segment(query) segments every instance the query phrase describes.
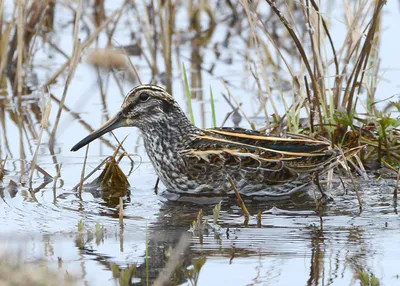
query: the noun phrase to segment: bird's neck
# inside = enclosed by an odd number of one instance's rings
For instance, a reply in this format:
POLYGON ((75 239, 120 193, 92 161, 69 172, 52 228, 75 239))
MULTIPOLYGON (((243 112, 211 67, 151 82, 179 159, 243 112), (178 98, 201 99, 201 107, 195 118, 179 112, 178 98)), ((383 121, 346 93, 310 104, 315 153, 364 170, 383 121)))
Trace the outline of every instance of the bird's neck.
POLYGON ((165 162, 168 162, 172 164, 179 164, 179 158, 178 153, 190 134, 198 134, 201 130, 193 125, 182 111, 177 108, 176 110, 172 110, 156 122, 141 129, 144 139, 144 143, 147 153, 158 173, 157 169, 162 167, 165 162))

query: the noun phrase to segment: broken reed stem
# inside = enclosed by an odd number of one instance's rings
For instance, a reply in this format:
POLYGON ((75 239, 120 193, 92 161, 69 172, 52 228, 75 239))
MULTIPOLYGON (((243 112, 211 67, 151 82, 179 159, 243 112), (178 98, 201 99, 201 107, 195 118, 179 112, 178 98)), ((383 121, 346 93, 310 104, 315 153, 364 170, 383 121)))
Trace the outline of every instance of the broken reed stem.
POLYGON ((238 201, 238 203, 243 212, 244 215, 247 220, 250 216, 250 215, 237 189, 233 180, 230 175, 227 175, 228 179, 230 182, 235 193, 235 195, 238 201))
POLYGON ((117 165, 116 161, 116 157, 118 153, 122 146, 122 145, 127 138, 129 136, 127 135, 119 144, 116 150, 114 151, 113 156, 111 156, 110 164, 107 169, 105 174, 104 177, 107 178, 109 173, 111 171, 113 164, 113 160, 117 165))
POLYGON ((89 148, 90 144, 89 143, 86 147, 86 149, 84 161, 81 173, 81 178, 79 186, 79 196, 82 201, 82 197, 83 183, 85 179, 84 177, 85 175, 85 171, 87 160, 89 148))
MULTIPOLYGON (((89 178, 105 164, 108 160, 113 159, 111 158, 113 157, 109 156, 103 160, 100 164, 87 175, 86 175, 82 181, 82 183, 86 181, 89 178)), ((80 186, 80 182, 72 188, 74 190, 78 188, 80 186)))
POLYGON ((123 154, 127 154, 126 155, 134 165, 134 161, 126 150, 123 146, 122 144, 125 140, 128 137, 125 137, 125 138, 121 143, 112 131, 111 132, 111 133, 119 145, 118 147, 119 147, 124 151, 123 154))

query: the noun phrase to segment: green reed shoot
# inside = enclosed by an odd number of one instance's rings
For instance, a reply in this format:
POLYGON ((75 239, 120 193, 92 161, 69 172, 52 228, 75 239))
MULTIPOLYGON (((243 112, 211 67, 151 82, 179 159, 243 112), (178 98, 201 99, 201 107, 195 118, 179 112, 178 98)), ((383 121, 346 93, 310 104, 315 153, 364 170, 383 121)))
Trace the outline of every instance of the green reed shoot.
POLYGON ((192 105, 191 98, 192 98, 190 90, 189 82, 188 81, 186 69, 184 63, 182 63, 184 74, 184 79, 186 95, 188 102, 189 112, 191 121, 194 125, 195 121, 192 105))
POLYGON ((221 201, 214 207, 213 212, 213 223, 216 224, 218 223, 218 221, 220 214, 221 207, 222 201, 221 201))
POLYGON ((77 226, 78 232, 82 232, 84 229, 84 224, 82 219, 81 219, 78 224, 77 226))
POLYGON ((212 121, 214 129, 216 126, 217 128, 216 118, 215 105, 214 98, 211 86, 210 87, 210 93, 211 105, 212 117, 212 121))

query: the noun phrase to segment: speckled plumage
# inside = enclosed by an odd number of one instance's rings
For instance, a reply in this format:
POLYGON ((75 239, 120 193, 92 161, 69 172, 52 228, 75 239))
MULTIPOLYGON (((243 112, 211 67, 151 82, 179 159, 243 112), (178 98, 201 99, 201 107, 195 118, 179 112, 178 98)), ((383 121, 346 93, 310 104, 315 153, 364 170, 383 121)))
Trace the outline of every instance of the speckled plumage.
POLYGON ((338 153, 335 149, 331 149, 329 143, 304 136, 295 135, 291 138, 271 137, 256 131, 251 131, 238 128, 218 128, 205 130, 198 128, 191 123, 174 99, 163 89, 157 86, 149 85, 140 85, 129 92, 118 114, 101 128, 78 143, 72 150, 75 151, 105 133, 115 128, 129 126, 138 127, 143 135, 145 148, 159 178, 170 191, 184 194, 201 195, 221 195, 234 192, 228 176, 230 176, 241 193, 249 195, 265 195, 278 196, 291 194, 311 182, 311 174, 321 172, 336 161, 338 153))

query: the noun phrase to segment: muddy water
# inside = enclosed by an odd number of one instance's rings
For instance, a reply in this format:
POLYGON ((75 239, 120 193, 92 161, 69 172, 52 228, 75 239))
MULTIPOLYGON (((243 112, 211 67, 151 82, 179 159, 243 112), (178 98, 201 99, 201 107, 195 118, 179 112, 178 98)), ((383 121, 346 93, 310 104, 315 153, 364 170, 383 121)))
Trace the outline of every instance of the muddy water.
MULTIPOLYGON (((109 116, 117 112, 123 97, 115 81, 105 73, 100 72, 106 92, 106 104, 101 100, 98 76, 94 68, 82 62, 78 68, 69 89, 65 104, 82 118, 78 121, 68 112, 63 112, 57 132, 57 139, 53 149, 49 144, 49 133, 45 132, 39 148, 38 165, 53 177, 49 181, 41 172, 34 172, 32 190, 28 191, 29 165, 37 145, 40 114, 38 110, 41 95, 39 89, 26 97, 21 108, 17 107, 8 88, 8 96, 0 98, 2 121, 0 146, 2 159, 8 156, 5 179, 0 183, 0 246, 11 254, 18 253, 28 265, 39 265, 54 271, 62 277, 71 277, 79 285, 113 285, 119 282, 114 278, 112 268, 125 269, 135 264, 136 272, 132 280, 132 284, 151 285, 165 266, 179 240, 188 240, 189 246, 183 249, 178 268, 191 270, 199 259, 206 259, 198 278, 199 285, 360 285, 359 272, 375 277, 384 285, 400 285, 399 257, 400 223, 397 206, 391 199, 395 181, 378 179, 372 173, 368 179, 359 179, 363 210, 359 212, 359 204, 350 184, 344 188, 337 184, 330 192, 334 200, 325 207, 321 217, 316 214, 311 200, 300 198, 295 201, 278 202, 246 201, 252 216, 246 224, 235 201, 224 199, 217 227, 211 224, 200 231, 191 231, 191 225, 201 208, 208 222, 213 222, 213 207, 218 202, 184 202, 170 201, 162 194, 163 186, 155 193, 156 176, 146 155, 137 130, 126 128, 114 132, 119 139, 129 136, 124 145, 134 156, 134 170, 129 177, 131 188, 116 192, 105 192, 85 186, 81 196, 72 188, 79 182, 84 159, 84 149, 74 154, 68 150, 89 132, 87 125, 96 128, 109 116), (123 195, 123 222, 119 220, 118 198, 123 195), (16 118, 22 118, 26 124, 20 124, 16 118), (262 211, 261 222, 255 216, 262 211)), ((243 110, 257 119, 262 117, 257 107, 257 102, 242 73, 246 64, 241 53, 234 44, 224 49, 212 75, 203 71, 201 89, 205 99, 193 100, 196 125, 211 127, 209 89, 211 84, 217 105, 217 122, 222 122, 226 114, 232 110, 220 94, 227 93, 220 79, 228 80, 239 102, 243 102, 243 110)), ((391 1, 385 9, 386 16, 383 25, 387 28, 382 37, 382 65, 386 70, 386 80, 379 87, 383 99, 399 92, 398 84, 390 79, 398 78, 398 67, 391 64, 399 55, 393 51, 393 43, 384 39, 393 39, 399 19, 395 2, 391 1)), ((66 60, 47 50, 41 50, 36 61, 41 64, 34 73, 39 86, 66 60)), ((115 149, 98 140, 90 145, 86 174, 94 168, 115 149)), ((71 27, 67 28, 60 23, 53 37, 65 51, 72 51, 71 27)), ((182 74, 178 65, 175 69, 172 85, 177 100, 187 110, 182 84, 182 74)), ((143 81, 149 81, 151 76, 143 58, 133 58, 143 81)), ((66 77, 62 77, 49 89, 57 98, 61 98, 66 77)), ((339 39, 343 28, 340 24, 341 13, 332 12, 333 24, 337 24, 335 36, 339 39)), ((214 60, 214 51, 205 48, 203 66, 210 67, 214 60)), ((178 271, 174 278, 175 284, 190 284, 188 276, 178 271)), ((189 67, 190 46, 183 44, 181 60, 189 67)), ((115 34, 120 44, 129 44, 126 30, 121 29, 115 34)), ((124 159, 120 165, 127 174, 131 167, 130 160, 124 159)), ((54 122, 59 107, 54 101, 50 122, 54 122)), ((122 89, 126 92, 136 84, 123 81, 122 89)), ((57 7, 62 19, 72 16, 62 8, 57 7)), ((110 136, 103 136, 114 145, 116 141, 110 136)), ((226 27, 219 27, 216 33, 225 33, 226 27)), ((249 127, 243 117, 240 126, 249 127)))

